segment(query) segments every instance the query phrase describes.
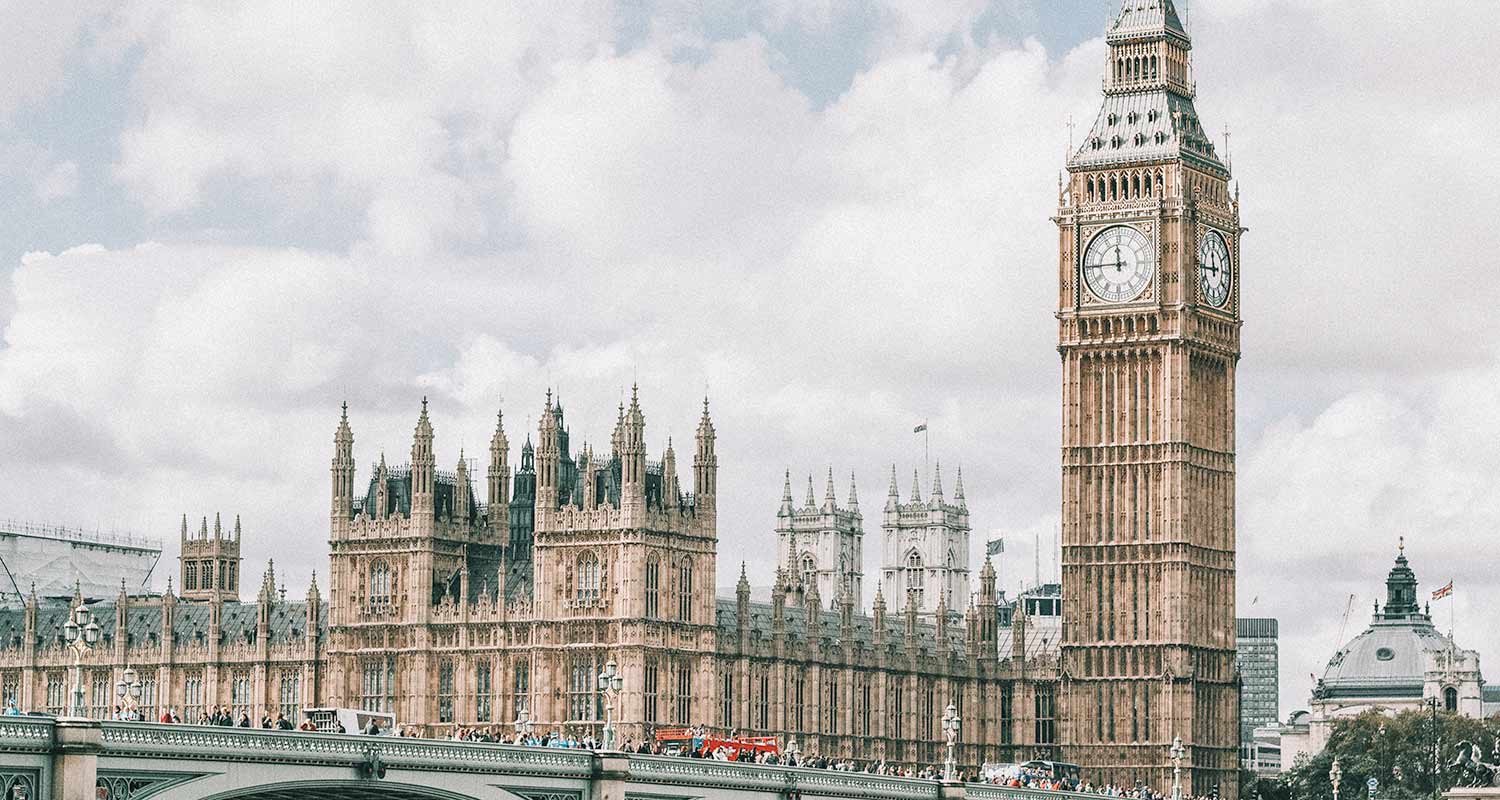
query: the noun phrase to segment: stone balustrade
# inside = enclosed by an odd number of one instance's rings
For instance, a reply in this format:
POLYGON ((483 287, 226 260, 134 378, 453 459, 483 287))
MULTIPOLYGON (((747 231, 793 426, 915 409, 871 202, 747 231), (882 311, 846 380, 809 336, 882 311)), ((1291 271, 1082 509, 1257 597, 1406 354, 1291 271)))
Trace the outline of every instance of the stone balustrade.
POLYGON ((206 726, 20 717, 0 717, 0 780, 29 781, 30 797, 57 800, 95 800, 94 786, 106 788, 113 800, 147 797, 173 800, 213 794, 212 779, 231 786, 315 780, 327 787, 330 776, 357 788, 378 780, 407 789, 429 787, 466 797, 589 798, 681 794, 775 799, 868 798, 879 800, 1098 800, 1090 795, 874 775, 865 773, 660 756, 396 737, 277 731, 206 726))

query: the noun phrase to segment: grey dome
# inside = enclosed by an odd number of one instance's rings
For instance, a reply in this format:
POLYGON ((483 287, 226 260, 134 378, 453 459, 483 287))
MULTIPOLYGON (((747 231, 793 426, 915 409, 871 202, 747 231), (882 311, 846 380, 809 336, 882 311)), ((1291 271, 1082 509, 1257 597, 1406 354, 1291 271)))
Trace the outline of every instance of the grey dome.
POLYGON ((1322 680, 1325 695, 1375 693, 1382 696, 1410 694, 1421 697, 1427 652, 1446 650, 1452 646, 1451 641, 1436 630, 1425 615, 1413 615, 1400 619, 1375 619, 1370 627, 1349 642, 1330 659, 1322 680))
POLYGON ((1417 604, 1417 580, 1405 557, 1403 545, 1387 578, 1387 601, 1383 610, 1377 606, 1369 627, 1338 650, 1330 660, 1314 693, 1318 697, 1364 697, 1371 698, 1422 697, 1427 652, 1448 650, 1454 646, 1451 640, 1437 631, 1430 618, 1417 604))

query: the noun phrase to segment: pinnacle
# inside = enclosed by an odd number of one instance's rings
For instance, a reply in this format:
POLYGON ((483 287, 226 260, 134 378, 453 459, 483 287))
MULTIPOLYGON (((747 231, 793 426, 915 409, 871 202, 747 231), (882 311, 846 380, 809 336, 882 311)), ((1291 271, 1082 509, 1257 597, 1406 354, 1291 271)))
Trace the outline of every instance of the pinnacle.
POLYGON ((941 478, 941 466, 940 462, 936 462, 934 466, 934 471, 933 484, 931 496, 932 501, 936 503, 941 503, 943 499, 943 494, 941 478))
POLYGON ((814 496, 813 478, 809 474, 808 481, 806 498, 804 506, 808 507, 816 507, 814 496))
POLYGON ((848 502, 850 510, 858 510, 858 505, 857 487, 855 473, 851 471, 850 481, 849 498, 848 502))
POLYGON ((913 479, 911 501, 914 503, 920 503, 921 499, 919 477, 918 471, 914 469, 913 472, 913 479))
POLYGON ((833 477, 833 471, 831 466, 828 468, 824 502, 826 508, 831 511, 836 507, 836 501, 833 477))

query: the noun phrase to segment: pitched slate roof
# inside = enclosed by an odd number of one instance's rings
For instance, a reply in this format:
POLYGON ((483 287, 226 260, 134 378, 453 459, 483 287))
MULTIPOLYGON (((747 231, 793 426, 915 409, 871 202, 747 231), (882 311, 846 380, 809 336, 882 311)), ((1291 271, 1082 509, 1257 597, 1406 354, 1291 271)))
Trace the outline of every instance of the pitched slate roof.
POLYGON ((1124 0, 1119 14, 1107 33, 1107 41, 1111 42, 1171 33, 1185 40, 1188 36, 1171 0, 1124 0))
POLYGON ((1191 99, 1163 89, 1107 94, 1092 129, 1070 161, 1070 167, 1094 167, 1168 161, 1178 158, 1211 171, 1227 172, 1227 168, 1217 155, 1213 143, 1202 126, 1191 99))

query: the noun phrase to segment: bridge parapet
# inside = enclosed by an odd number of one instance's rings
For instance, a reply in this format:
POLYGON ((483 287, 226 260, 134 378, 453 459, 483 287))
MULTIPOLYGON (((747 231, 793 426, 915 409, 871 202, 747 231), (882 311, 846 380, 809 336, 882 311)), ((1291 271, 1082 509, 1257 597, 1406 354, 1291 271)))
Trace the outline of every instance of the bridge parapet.
POLYGON ((1097 795, 946 782, 841 771, 674 757, 424 739, 145 723, 0 717, 0 791, 20 781, 34 800, 93 800, 95 782, 113 800, 197 800, 204 797, 256 797, 254 786, 265 786, 265 797, 371 797, 371 791, 393 797, 472 798, 479 800, 570 798, 574 800, 619 800, 631 796, 704 796, 737 800, 854 800, 1101 800, 1097 795))

